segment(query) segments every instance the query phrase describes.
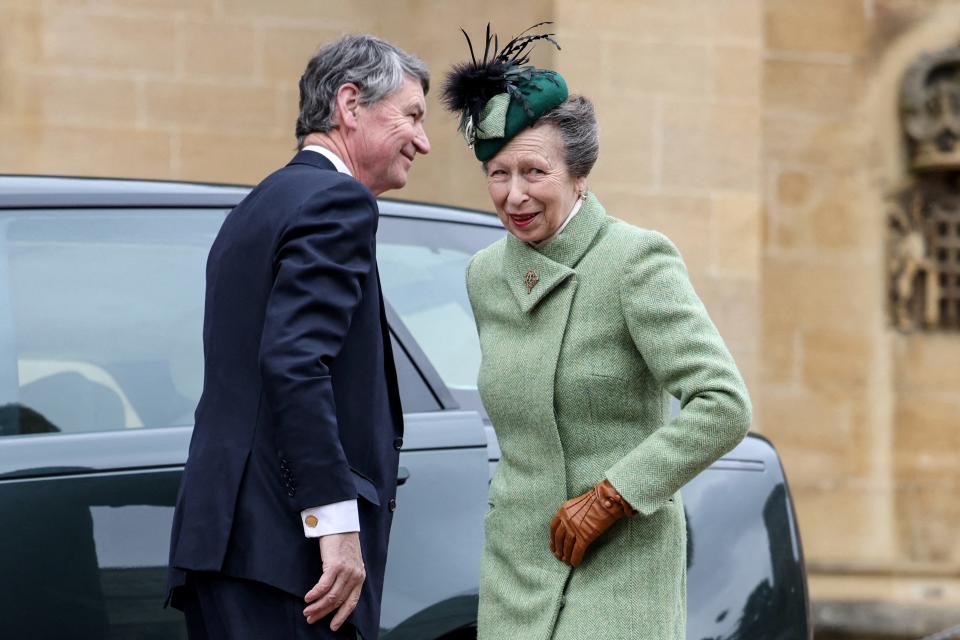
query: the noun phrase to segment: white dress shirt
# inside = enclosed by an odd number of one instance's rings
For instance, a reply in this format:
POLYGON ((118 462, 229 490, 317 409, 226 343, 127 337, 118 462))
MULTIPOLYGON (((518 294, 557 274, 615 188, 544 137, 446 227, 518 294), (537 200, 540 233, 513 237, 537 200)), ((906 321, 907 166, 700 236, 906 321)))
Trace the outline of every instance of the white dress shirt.
MULTIPOLYGON (((303 526, 304 535, 310 539, 333 534, 360 531, 358 513, 357 499, 354 499, 301 510, 301 522, 303 526)), ((353 176, 351 172, 341 158, 327 148, 317 145, 309 145, 302 148, 322 155, 330 161, 338 172, 353 176)))

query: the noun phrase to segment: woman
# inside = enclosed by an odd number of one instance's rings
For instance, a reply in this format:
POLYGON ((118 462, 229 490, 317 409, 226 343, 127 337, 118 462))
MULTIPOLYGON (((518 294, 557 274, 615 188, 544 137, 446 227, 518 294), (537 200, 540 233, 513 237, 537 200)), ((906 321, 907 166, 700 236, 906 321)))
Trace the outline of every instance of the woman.
POLYGON ((499 439, 502 456, 490 489, 480 593, 479 632, 480 639, 567 640, 632 638, 685 639, 685 518, 679 488, 742 440, 751 420, 746 389, 732 358, 691 285, 679 253, 664 236, 611 218, 585 184, 598 155, 597 125, 591 103, 583 97, 568 97, 564 80, 554 72, 524 67, 528 46, 543 35, 515 38, 489 60, 473 60, 452 70, 443 96, 448 107, 462 114, 462 127, 484 168, 491 200, 509 235, 473 257, 466 278, 482 347, 479 390, 499 439), (680 415, 669 418, 669 394, 681 400, 680 415))

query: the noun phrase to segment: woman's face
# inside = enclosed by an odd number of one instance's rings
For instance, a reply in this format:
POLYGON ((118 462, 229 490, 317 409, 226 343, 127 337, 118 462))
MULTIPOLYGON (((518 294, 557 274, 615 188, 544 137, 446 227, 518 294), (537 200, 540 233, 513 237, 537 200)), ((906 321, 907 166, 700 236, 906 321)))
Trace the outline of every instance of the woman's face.
POLYGON ((527 242, 540 242, 551 237, 565 221, 585 185, 585 178, 570 177, 564 158, 562 139, 556 127, 551 124, 526 129, 511 140, 486 164, 488 189, 499 218, 506 229, 520 240, 527 242))

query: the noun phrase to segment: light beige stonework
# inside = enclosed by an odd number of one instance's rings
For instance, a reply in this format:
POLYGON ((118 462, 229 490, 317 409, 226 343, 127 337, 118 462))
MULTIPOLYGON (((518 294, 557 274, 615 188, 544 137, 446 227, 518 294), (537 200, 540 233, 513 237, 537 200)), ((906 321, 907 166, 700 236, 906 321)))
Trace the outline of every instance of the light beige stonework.
POLYGON ((427 126, 434 152, 415 163, 407 189, 391 196, 489 209, 483 175, 437 98, 444 71, 467 52, 458 26, 479 38, 488 20, 504 36, 542 20, 553 20, 563 52, 539 45, 533 62, 561 70, 573 91, 595 99, 601 127, 601 157, 588 183, 612 214, 670 235, 683 253, 693 280, 748 380, 756 408, 755 429, 771 437, 782 455, 794 495, 808 559, 815 607, 824 602, 874 602, 937 606, 960 601, 955 579, 960 573, 960 464, 960 335, 898 335, 888 324, 884 272, 884 196, 908 179, 895 107, 901 75, 918 54, 960 41, 960 0, 550 0, 459 3, 442 0, 275 0, 0 0, 0 171, 121 176, 254 183, 293 155, 298 75, 316 47, 345 33, 372 31, 422 56, 434 73, 427 126), (916 584, 943 598, 915 598, 916 584))

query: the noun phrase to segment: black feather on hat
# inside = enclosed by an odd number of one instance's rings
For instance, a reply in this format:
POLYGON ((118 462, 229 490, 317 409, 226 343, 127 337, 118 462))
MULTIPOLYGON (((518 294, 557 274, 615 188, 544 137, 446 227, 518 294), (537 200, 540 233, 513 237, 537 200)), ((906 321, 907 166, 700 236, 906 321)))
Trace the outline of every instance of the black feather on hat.
POLYGON ((553 76, 554 72, 537 69, 528 65, 531 47, 539 40, 546 40, 561 50, 552 33, 530 34, 531 30, 553 23, 541 22, 530 27, 500 48, 496 34, 491 35, 489 22, 486 29, 485 45, 482 59, 477 59, 469 35, 461 28, 470 49, 471 60, 454 66, 447 76, 441 95, 441 100, 450 111, 461 113, 460 130, 464 131, 469 126, 476 126, 480 121, 481 113, 489 100, 499 94, 507 93, 521 104, 532 118, 533 113, 521 88, 537 75, 553 76))

